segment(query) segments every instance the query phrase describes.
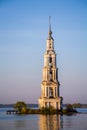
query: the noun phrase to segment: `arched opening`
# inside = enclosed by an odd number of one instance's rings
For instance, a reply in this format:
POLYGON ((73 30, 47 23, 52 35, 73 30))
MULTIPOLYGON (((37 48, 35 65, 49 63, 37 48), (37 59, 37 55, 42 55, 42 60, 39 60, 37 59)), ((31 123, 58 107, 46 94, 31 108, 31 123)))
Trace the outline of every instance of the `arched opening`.
POLYGON ((50 86, 49 91, 49 98, 53 98, 53 90, 50 86))

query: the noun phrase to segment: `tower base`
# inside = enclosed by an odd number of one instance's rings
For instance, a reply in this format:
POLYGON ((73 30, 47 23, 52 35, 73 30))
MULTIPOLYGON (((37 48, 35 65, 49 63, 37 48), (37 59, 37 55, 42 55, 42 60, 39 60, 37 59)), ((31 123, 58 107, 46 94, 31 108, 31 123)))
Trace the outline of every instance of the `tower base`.
POLYGON ((39 108, 41 109, 43 107, 48 107, 52 106, 55 110, 61 110, 61 97, 53 98, 44 98, 46 97, 42 98, 40 97, 38 101, 39 103, 39 108))

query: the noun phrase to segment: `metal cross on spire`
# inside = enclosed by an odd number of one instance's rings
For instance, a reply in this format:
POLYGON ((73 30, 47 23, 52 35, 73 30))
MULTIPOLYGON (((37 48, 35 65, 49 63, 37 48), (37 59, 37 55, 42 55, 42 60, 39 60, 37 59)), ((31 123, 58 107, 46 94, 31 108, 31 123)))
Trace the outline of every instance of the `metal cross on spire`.
POLYGON ((51 38, 52 31, 51 30, 51 16, 49 16, 49 38, 51 38))
POLYGON ((51 30, 51 16, 49 16, 49 33, 51 30))

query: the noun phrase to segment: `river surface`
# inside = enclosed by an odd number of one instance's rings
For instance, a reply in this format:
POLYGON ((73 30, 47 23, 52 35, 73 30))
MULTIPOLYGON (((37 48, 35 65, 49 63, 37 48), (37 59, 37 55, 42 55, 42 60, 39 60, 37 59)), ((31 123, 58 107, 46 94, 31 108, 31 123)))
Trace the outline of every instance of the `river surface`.
POLYGON ((80 112, 83 112, 80 114, 75 114, 71 116, 63 115, 64 116, 56 115, 8 115, 6 114, 6 110, 12 109, 10 108, 0 108, 0 130, 87 130, 87 108, 83 109, 76 109, 80 112))

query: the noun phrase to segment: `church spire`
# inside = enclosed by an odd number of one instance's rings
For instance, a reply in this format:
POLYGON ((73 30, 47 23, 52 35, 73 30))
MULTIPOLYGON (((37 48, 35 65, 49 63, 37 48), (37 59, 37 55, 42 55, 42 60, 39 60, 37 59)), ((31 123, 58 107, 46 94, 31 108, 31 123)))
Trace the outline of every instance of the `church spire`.
POLYGON ((53 37, 50 35, 52 35, 51 26, 51 16, 49 16, 49 28, 48 37, 49 39, 53 37))

